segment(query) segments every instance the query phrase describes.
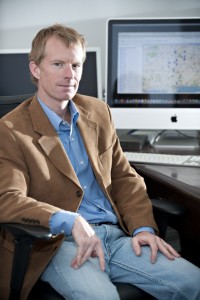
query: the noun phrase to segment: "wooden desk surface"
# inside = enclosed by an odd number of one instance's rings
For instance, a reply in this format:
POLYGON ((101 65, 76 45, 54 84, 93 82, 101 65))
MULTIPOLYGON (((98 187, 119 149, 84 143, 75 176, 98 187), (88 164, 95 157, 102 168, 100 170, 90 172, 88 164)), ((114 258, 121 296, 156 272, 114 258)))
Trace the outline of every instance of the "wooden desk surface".
POLYGON ((163 183, 165 182, 167 186, 177 190, 192 197, 192 198, 198 200, 200 205, 200 168, 194 167, 169 166, 153 165, 134 164, 136 165, 134 165, 138 171, 144 175, 148 176, 148 175, 155 179, 158 183, 163 183))

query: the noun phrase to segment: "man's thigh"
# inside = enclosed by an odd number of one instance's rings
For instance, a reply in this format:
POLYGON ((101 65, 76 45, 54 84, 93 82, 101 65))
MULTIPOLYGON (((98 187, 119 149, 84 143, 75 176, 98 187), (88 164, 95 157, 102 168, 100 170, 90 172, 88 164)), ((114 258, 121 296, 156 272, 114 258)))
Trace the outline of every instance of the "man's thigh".
POLYGON ((110 247, 110 260, 109 264, 110 270, 110 277, 113 282, 126 282, 137 286, 159 299, 178 299, 196 299, 194 295, 198 293, 197 288, 200 277, 200 272, 198 268, 182 258, 178 258, 171 260, 165 257, 159 250, 156 262, 153 265, 150 260, 151 258, 151 250, 149 246, 143 246, 141 249, 141 255, 136 257, 131 242, 132 238, 123 236, 123 232, 120 238, 118 230, 112 229, 111 235, 111 239, 115 240, 110 247), (118 236, 118 238, 114 238, 115 235, 118 236))
POLYGON ((75 243, 71 240, 72 241, 64 241, 61 247, 48 266, 42 275, 41 279, 50 283, 55 290, 59 293, 64 296, 65 299, 83 299, 92 300, 96 299, 107 300, 118 300, 119 298, 116 288, 112 283, 109 278, 107 274, 100 269, 99 262, 98 258, 91 258, 86 261, 79 269, 73 269, 71 266, 71 260, 76 256, 77 247, 75 243))

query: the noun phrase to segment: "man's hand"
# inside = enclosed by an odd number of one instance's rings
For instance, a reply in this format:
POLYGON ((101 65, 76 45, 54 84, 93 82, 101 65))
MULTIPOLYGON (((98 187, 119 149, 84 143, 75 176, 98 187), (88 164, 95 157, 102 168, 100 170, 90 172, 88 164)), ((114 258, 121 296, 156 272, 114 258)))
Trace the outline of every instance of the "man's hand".
POLYGON ((99 263, 102 270, 103 272, 105 268, 105 262, 104 255, 100 239, 96 236, 95 232, 86 220, 80 216, 78 216, 75 221, 72 230, 72 235, 78 247, 78 249, 76 255, 72 261, 71 266, 76 269, 80 267, 89 257, 98 257, 99 259, 99 263))
POLYGON ((171 246, 162 239, 159 237, 149 232, 144 231, 137 234, 137 235, 132 238, 132 245, 135 253, 138 257, 140 255, 142 250, 141 247, 141 246, 148 245, 151 249, 151 262, 154 263, 155 263, 157 257, 157 253, 159 249, 168 259, 172 260, 178 257, 180 257, 179 253, 171 246))

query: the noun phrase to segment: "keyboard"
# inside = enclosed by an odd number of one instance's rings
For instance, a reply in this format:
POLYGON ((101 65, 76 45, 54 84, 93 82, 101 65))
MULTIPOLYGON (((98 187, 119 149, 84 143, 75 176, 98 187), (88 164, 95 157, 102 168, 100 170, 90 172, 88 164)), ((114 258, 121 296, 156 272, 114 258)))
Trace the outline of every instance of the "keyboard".
POLYGON ((150 153, 130 152, 125 152, 125 155, 129 162, 133 162, 138 163, 164 165, 179 166, 183 166, 200 167, 200 155, 184 155, 166 154, 150 153))

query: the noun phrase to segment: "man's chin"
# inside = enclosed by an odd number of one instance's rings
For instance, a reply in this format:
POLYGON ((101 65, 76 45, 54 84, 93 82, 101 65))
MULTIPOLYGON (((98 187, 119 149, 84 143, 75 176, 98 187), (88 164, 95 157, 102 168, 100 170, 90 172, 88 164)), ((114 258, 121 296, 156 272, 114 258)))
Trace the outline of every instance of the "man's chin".
POLYGON ((74 95, 75 97, 76 92, 72 92, 74 93, 67 93, 62 96, 62 99, 65 100, 69 100, 73 99, 74 95))

